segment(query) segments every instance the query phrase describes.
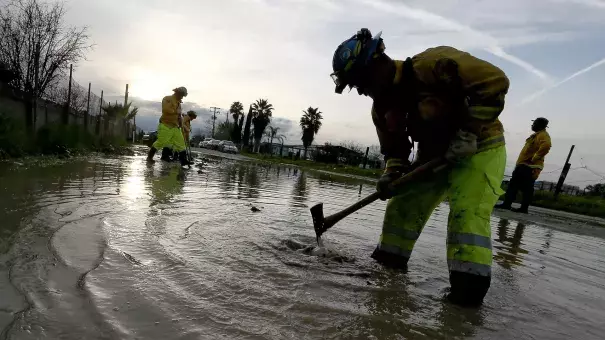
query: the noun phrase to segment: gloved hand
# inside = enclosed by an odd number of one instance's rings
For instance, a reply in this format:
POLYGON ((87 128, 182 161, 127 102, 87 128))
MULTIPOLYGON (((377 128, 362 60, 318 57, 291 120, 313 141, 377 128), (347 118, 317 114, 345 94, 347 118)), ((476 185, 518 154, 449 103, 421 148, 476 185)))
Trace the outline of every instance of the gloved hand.
POLYGON ((385 170, 383 174, 380 178, 377 183, 376 190, 381 194, 379 199, 384 200, 389 199, 394 196, 395 193, 388 188, 391 183, 399 178, 409 170, 410 166, 409 161, 405 160, 405 161, 398 158, 392 158, 387 161, 387 165, 385 170))
POLYGON ((384 201, 393 197, 394 193, 389 189, 389 185, 394 181, 401 177, 404 173, 398 169, 397 170, 393 169, 387 169, 379 179, 377 183, 376 189, 380 194, 380 199, 384 201))
POLYGON ((460 129, 450 143, 449 149, 446 151, 445 157, 448 161, 453 162, 457 162, 467 157, 474 155, 477 151, 477 136, 474 134, 460 129))

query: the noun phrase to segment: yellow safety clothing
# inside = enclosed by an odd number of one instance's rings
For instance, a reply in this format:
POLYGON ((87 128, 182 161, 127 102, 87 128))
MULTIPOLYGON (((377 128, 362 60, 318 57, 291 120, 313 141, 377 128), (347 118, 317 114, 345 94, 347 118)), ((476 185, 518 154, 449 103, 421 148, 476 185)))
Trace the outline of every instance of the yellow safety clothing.
POLYGON ((180 125, 181 105, 180 101, 175 95, 171 95, 163 98, 162 103, 162 115, 159 122, 168 127, 177 127, 180 125))
POLYGON ((443 170, 421 180, 410 183, 400 190, 387 204, 381 236, 376 252, 386 253, 397 258, 405 265, 422 230, 435 208, 447 198, 449 202, 449 209, 447 247, 447 259, 449 270, 487 277, 491 276, 492 253, 491 240, 490 216, 497 199, 504 193, 500 188, 506 162, 506 151, 504 146, 498 146, 466 158, 455 164, 451 170, 443 170))
POLYGON ((386 158, 407 159, 413 145, 409 138, 418 143, 418 148, 425 161, 436 156, 444 154, 452 137, 460 129, 470 132, 478 136, 477 142, 478 152, 505 145, 502 123, 497 119, 503 109, 505 96, 509 87, 509 81, 504 72, 492 64, 451 47, 441 46, 429 49, 405 61, 395 61, 396 71, 393 82, 395 87, 391 94, 374 101, 372 112, 382 150, 386 158))
POLYGON ((165 123, 160 123, 158 126, 157 140, 154 142, 153 146, 156 150, 160 150, 165 147, 170 148, 176 152, 185 151, 186 147, 182 132, 178 127, 170 127, 164 124, 165 123))
POLYGON ((537 132, 536 132, 526 139, 526 142, 519 156, 516 164, 519 165, 523 164, 533 169, 543 169, 545 156, 547 155, 552 145, 550 136, 546 130, 542 130, 537 132))

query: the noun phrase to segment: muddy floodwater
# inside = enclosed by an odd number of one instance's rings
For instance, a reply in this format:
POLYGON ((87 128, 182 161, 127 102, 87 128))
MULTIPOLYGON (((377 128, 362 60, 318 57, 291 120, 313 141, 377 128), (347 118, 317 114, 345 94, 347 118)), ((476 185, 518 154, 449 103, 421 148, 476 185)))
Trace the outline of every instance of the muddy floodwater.
POLYGON ((385 269, 369 258, 380 233, 384 202, 378 202, 349 217, 325 234, 325 248, 317 249, 309 208, 317 202, 323 202, 326 213, 334 212, 372 192, 373 186, 359 181, 286 167, 201 155, 192 169, 184 171, 175 164, 146 165, 142 149, 137 156, 76 159, 50 164, 0 164, 0 339, 466 339, 605 339, 605 241, 601 228, 569 217, 533 215, 521 217, 511 213, 491 216, 494 257, 492 287, 481 309, 461 309, 444 301, 448 285, 445 244, 448 204, 442 204, 433 215, 417 243, 407 273, 385 269))

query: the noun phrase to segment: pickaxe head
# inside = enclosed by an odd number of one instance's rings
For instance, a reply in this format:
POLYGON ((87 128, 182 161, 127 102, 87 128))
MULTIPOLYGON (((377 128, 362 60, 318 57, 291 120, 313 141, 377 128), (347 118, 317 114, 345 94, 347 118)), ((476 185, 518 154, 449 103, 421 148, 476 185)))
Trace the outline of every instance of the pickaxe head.
POLYGON ((324 225, 325 220, 324 216, 323 207, 323 203, 319 203, 310 208, 310 209, 315 230, 318 244, 319 244, 319 239, 326 229, 324 225))

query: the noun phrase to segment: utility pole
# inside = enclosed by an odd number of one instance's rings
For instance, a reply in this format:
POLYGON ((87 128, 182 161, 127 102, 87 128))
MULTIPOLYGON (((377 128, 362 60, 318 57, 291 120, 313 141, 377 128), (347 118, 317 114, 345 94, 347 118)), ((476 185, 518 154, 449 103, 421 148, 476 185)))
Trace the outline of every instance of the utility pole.
MULTIPOLYGON (((367 164, 369 150, 369 146, 368 148, 367 146, 364 159, 363 164, 363 169, 365 169, 367 164)), ((360 190, 361 192, 361 188, 360 186, 360 190)))
POLYGON ((212 133, 212 138, 216 137, 215 136, 215 130, 216 112, 218 110, 220 110, 220 108, 216 107, 211 107, 209 108, 213 110, 213 118, 212 133))
POLYGON ((87 108, 86 113, 84 117, 84 125, 86 131, 88 126, 88 122, 90 111, 90 99, 91 87, 91 83, 89 82, 88 90, 87 103, 87 108))
POLYGON ((124 107, 126 107, 128 102, 128 94, 129 84, 126 84, 125 93, 124 107))
POLYGON ((72 79, 73 65, 70 65, 70 69, 69 80, 68 89, 67 100, 65 105, 65 109, 63 117, 63 124, 68 124, 69 122, 69 113, 71 101, 72 83, 72 79))
POLYGON ((555 189, 554 196, 556 198, 557 198, 562 189, 565 180, 568 173, 570 169, 571 165, 569 162, 571 156, 576 145, 572 145, 571 147, 564 166, 562 171, 555 189))

